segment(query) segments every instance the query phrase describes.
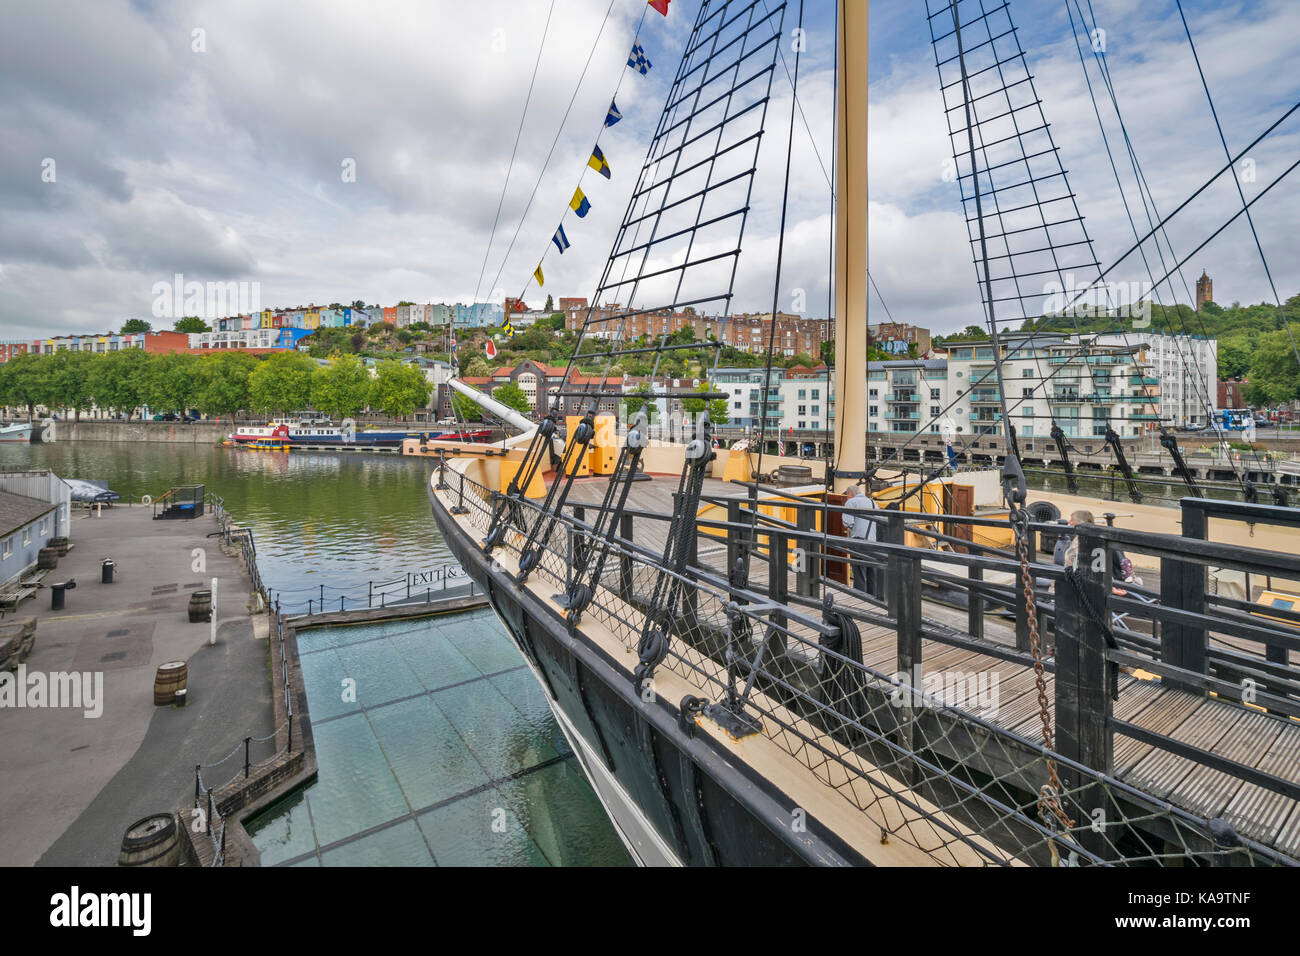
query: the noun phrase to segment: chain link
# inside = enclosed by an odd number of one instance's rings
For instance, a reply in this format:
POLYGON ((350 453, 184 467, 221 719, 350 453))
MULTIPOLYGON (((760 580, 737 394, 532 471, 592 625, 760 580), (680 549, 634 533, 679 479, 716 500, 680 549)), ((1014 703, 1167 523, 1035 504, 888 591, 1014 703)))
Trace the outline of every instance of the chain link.
MULTIPOLYGON (((1043 741, 1048 752, 1055 749, 1042 655, 1033 578, 1028 555, 1026 519, 1014 520, 1024 514, 1023 509, 1016 509, 1011 522, 1016 540, 1016 548, 1020 566, 1039 710, 1043 741)), ((1047 755, 1045 759, 1049 781, 1039 792, 1039 815, 1055 817, 1067 831, 1073 827, 1073 822, 1065 812, 1059 798, 1062 789, 1055 760, 1047 755)))

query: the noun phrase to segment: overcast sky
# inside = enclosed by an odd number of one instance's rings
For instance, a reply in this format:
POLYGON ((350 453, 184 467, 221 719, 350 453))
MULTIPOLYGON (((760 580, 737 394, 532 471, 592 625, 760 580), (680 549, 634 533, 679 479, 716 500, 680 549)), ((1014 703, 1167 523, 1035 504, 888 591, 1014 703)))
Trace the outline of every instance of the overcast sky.
MULTIPOLYGON (((466 301, 517 293, 590 296, 601 274, 700 0, 673 0, 667 20, 635 0, 413 0, 409 2, 199 2, 4 0, 0 58, 0 339, 117 329, 127 317, 151 318, 155 285, 183 272, 187 281, 258 282, 264 308, 328 302, 466 301), (582 221, 567 214, 568 252, 547 255, 542 294, 530 278, 580 177, 594 210, 582 221), (626 53, 642 22, 640 40, 654 66, 646 77, 625 68, 626 53), (609 182, 582 169, 597 134, 614 173, 609 182), (496 216, 540 45, 541 60, 499 220, 496 216), (606 106, 615 94, 625 121, 602 132, 606 106)), ((871 6, 870 267, 894 318, 943 331, 982 321, 956 185, 942 176, 950 150, 922 0, 878 0, 871 6)), ((1172 0, 1092 0, 1119 102, 1158 207, 1167 214, 1223 164, 1223 152, 1172 0)), ((1300 5, 1291 0, 1216 3, 1184 2, 1229 144, 1237 151, 1300 99, 1300 5)), ((1013 0, 1012 7, 1045 110, 1102 263, 1113 261, 1133 241, 1087 93, 1064 0, 1013 0)), ((779 304, 788 310, 795 289, 804 289, 807 314, 826 315, 832 70, 833 2, 808 0, 791 173, 791 201, 779 304)), ((770 309, 794 54, 787 40, 777 74, 737 290, 740 309, 770 309)), ((1207 268, 1221 304, 1271 298, 1253 241, 1241 220, 1187 263, 1188 283, 1207 268)), ((1300 292, 1300 181, 1284 179, 1253 211, 1282 297, 1300 292)), ((1240 206, 1226 177, 1170 229, 1176 250, 1187 254, 1240 206)), ((1253 196, 1300 155, 1299 113, 1253 154, 1253 196)), ((1137 259, 1114 278, 1146 279, 1137 259)), ((787 34, 799 15, 796 1, 786 14, 787 34)), ((871 320, 885 318, 873 295, 871 320)))

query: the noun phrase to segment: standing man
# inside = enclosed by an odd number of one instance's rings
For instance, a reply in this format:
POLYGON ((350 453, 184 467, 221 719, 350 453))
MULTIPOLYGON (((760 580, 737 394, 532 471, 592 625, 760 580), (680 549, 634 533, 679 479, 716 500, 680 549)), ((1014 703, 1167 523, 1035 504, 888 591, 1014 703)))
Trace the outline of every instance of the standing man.
MULTIPOLYGON (((875 542, 877 538, 876 522, 862 515, 855 515, 846 511, 842 516, 843 524, 852 539, 875 542)), ((876 570, 858 557, 852 559, 854 588, 874 597, 878 596, 876 585, 876 570)), ((863 493, 861 487, 855 485, 852 495, 845 504, 845 508, 863 512, 877 510, 871 498, 863 493)))

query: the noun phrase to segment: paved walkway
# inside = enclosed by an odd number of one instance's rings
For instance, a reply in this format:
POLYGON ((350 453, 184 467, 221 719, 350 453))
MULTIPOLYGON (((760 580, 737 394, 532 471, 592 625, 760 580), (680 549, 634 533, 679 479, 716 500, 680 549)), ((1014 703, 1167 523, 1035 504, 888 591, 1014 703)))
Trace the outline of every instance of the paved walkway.
MULTIPOLYGON (((106 509, 100 519, 74 513, 70 536, 75 547, 45 580, 47 584, 75 578, 64 611, 51 611, 48 587, 12 615, 39 617, 35 648, 26 662, 27 672, 87 672, 103 674, 103 716, 87 719, 82 709, 0 709, 0 865, 114 865, 125 828, 136 819, 180 805, 193 793, 194 764, 218 761, 249 734, 268 735, 273 728, 264 625, 247 615, 248 583, 240 560, 222 553, 215 540, 206 537, 216 526, 208 515, 194 520, 153 521, 148 507, 106 509), (171 660, 187 660, 189 705, 183 709, 153 706, 153 682, 157 666, 171 660), (216 646, 209 647, 210 623, 188 623, 187 606, 193 589, 207 586, 218 577, 216 646), (113 585, 100 584, 100 561, 108 556, 118 564, 113 585), (195 548, 201 548, 206 567, 194 571, 195 548)), ((238 756, 214 771, 213 786, 237 772, 238 756)))

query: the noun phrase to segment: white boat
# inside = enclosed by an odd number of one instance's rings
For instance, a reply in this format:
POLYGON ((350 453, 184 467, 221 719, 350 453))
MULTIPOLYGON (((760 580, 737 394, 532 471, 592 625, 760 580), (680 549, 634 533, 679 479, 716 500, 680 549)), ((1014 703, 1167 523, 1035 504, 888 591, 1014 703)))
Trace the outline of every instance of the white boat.
POLYGON ((19 442, 26 443, 30 441, 33 426, 29 423, 13 423, 5 425, 0 425, 0 442, 19 442))

